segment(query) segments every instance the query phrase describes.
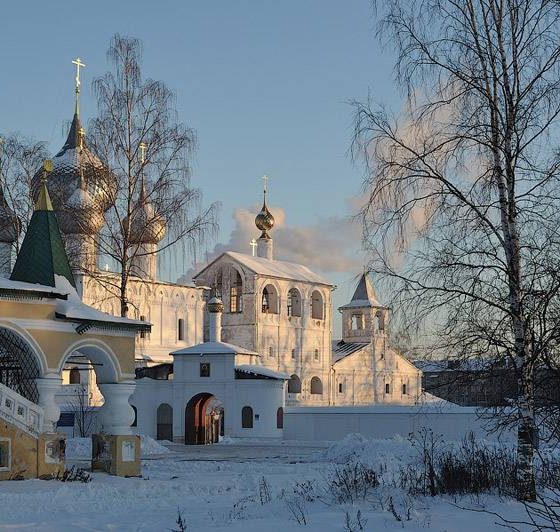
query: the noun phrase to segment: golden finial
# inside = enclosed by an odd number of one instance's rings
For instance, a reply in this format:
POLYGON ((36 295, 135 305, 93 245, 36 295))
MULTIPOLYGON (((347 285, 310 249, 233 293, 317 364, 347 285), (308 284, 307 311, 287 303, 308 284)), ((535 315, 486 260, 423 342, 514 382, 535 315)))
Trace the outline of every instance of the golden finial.
POLYGON ((48 175, 53 169, 53 165, 52 160, 46 159, 43 164, 43 171, 41 179, 41 186, 39 191, 39 195, 35 206, 35 210, 53 211, 51 200, 48 193, 47 186, 48 175))
POLYGON ((72 64, 76 65, 75 89, 75 114, 79 117, 79 97, 81 81, 80 80, 80 67, 85 67, 85 65, 78 56, 76 59, 72 60, 72 64))

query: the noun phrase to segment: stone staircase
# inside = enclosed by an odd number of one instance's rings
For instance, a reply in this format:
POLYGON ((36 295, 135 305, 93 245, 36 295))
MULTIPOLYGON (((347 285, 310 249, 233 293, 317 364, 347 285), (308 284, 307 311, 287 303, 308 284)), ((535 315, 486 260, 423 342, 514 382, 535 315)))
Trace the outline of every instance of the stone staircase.
POLYGON ((25 398, 12 389, 0 383, 0 419, 6 421, 32 437, 37 438, 41 432, 41 429, 43 425, 44 413, 41 407, 25 398))

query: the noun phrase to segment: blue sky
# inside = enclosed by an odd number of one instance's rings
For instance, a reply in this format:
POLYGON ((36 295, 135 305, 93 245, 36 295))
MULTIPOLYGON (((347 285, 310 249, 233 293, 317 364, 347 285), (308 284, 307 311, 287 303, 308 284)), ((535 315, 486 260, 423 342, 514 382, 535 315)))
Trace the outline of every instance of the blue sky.
POLYGON ((308 265, 318 268, 324 255, 344 255, 349 258, 348 267, 328 263, 324 272, 340 287, 335 294, 335 304, 342 304, 351 294, 354 276, 360 271, 359 241, 346 233, 339 235, 340 248, 313 252, 313 239, 322 233, 334 234, 350 213, 349 200, 360 192, 362 169, 353 165, 347 153, 351 135, 352 115, 348 99, 366 99, 368 91, 380 102, 397 107, 400 97, 393 81, 391 52, 380 48, 374 36, 375 21, 368 0, 141 1, 37 2, 10 2, 3 5, 0 26, 0 61, 2 68, 0 108, 0 131, 22 133, 47 142, 54 153, 62 146, 66 122, 71 118, 73 102, 73 58, 79 55, 88 66, 83 73, 82 116, 86 121, 95 111, 90 85, 91 79, 107 70, 105 54, 110 38, 115 32, 140 38, 144 45, 144 76, 164 80, 176 93, 179 118, 197 131, 198 144, 192 184, 202 189, 206 201, 221 201, 221 227, 217 243, 241 243, 245 237, 238 223, 260 199, 260 175, 271 175, 270 197, 273 207, 284 209, 280 217, 285 217, 283 238, 276 246, 276 256, 294 259, 295 250, 283 255, 281 242, 299 241, 315 259, 308 265))

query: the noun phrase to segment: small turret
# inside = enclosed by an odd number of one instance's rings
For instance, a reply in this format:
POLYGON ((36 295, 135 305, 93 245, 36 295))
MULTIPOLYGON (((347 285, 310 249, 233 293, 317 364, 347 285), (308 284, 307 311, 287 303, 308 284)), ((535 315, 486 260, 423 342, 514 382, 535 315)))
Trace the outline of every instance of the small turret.
POLYGON ((221 320, 224 306, 219 296, 217 289, 213 289, 211 299, 207 302, 207 307, 209 314, 209 342, 221 342, 221 320))
POLYGON ((388 308, 381 305, 378 300, 368 275, 365 271, 361 276, 351 300, 348 304, 338 307, 342 315, 343 339, 346 342, 370 342, 375 336, 385 336, 386 324, 388 316, 388 308))

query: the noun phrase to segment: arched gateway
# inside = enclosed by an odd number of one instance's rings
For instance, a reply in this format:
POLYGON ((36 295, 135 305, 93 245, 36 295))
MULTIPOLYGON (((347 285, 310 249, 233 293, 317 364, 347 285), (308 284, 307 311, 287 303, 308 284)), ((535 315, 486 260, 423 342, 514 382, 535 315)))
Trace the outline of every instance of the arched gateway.
POLYGON ((213 395, 209 393, 199 393, 191 398, 188 402, 185 409, 185 444, 196 445, 215 443, 219 441, 220 434, 223 434, 223 409, 218 399, 213 395))
MULTIPOLYGON (((16 461, 20 470, 22 459, 26 465, 24 476, 30 477, 51 473, 63 466, 63 461, 53 459, 54 448, 63 449, 62 436, 55 433, 60 413, 56 397, 61 391, 61 374, 68 358, 78 354, 86 357, 94 364, 98 384, 105 401, 100 413, 101 429, 106 435, 107 450, 119 447, 119 453, 112 455, 111 474, 139 474, 139 445, 130 428, 133 418, 133 412, 128 400, 134 389, 134 349, 136 333, 150 330, 149 323, 104 314, 84 304, 79 297, 45 182, 40 187, 38 200, 10 278, 0 278, 0 390, 4 398, 0 412, 0 436, 13 447, 9 449, 10 463, 0 469, 0 480, 11 477, 16 461), (36 455, 24 454, 16 457, 19 447, 17 435, 25 431, 30 440, 26 448, 35 448, 36 455), (27 412, 32 412, 37 423, 31 428, 25 418, 27 412), (42 439, 46 444, 32 444, 42 439), (40 456, 44 447, 46 456, 40 456)), ((105 443, 100 440, 99 449, 104 453, 105 443)))

